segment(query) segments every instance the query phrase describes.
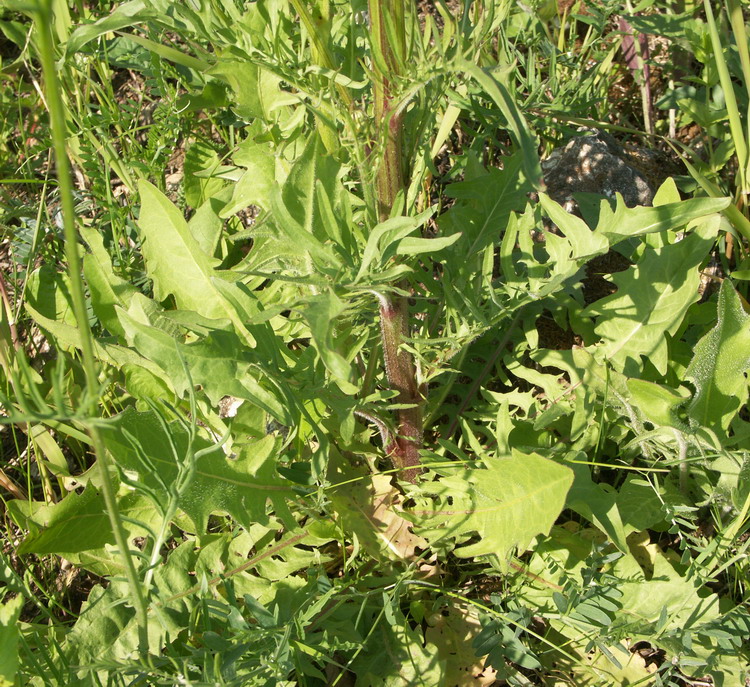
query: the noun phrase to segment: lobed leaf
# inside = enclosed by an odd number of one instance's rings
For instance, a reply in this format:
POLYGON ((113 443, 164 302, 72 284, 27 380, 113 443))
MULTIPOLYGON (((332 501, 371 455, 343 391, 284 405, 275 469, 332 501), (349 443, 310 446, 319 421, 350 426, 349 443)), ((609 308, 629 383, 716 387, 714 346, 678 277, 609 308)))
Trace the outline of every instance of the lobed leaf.
POLYGON ((661 374, 665 374, 668 360, 666 335, 674 335, 681 324, 688 307, 698 300, 699 267, 713 245, 718 227, 718 216, 682 240, 654 249, 647 247, 637 264, 628 270, 614 274, 612 279, 618 288, 616 293, 592 303, 582 314, 599 318, 594 332, 601 338, 601 343, 592 348, 600 356, 609 360, 616 369, 637 377, 642 366, 641 356, 647 357, 661 374))
POLYGON ((145 358, 157 366, 179 396, 183 396, 191 384, 201 386, 212 404, 216 405, 222 397, 229 395, 249 400, 265 410, 282 423, 289 419, 284 403, 275 394, 264 387, 257 379, 264 374, 258 368, 238 337, 232 332, 215 329, 202 340, 187 344, 181 343, 172 335, 154 326, 150 320, 142 321, 119 309, 118 315, 131 345, 145 358))
POLYGON ((454 553, 460 557, 495 555, 501 560, 506 559, 513 549, 524 551, 538 534, 547 534, 565 505, 566 496, 573 482, 573 473, 568 467, 534 454, 525 455, 514 449, 509 458, 487 458, 480 469, 466 467, 435 482, 423 482, 411 490, 410 494, 416 501, 415 507, 406 511, 415 523, 418 533, 433 545, 446 546, 445 540, 456 538, 460 541, 470 535, 479 535, 479 541, 455 548, 454 553))
POLYGON ((620 194, 617 194, 615 211, 613 211, 607 201, 602 201, 601 205, 599 221, 594 233, 603 237, 613 246, 626 239, 667 230, 673 230, 683 227, 690 222, 722 211, 730 205, 730 198, 693 198, 682 201, 651 207, 643 207, 627 208, 620 194))
MULTIPOLYGON (((218 261, 204 252, 192 234, 185 219, 176 207, 150 183, 142 180, 139 185, 142 204, 138 223, 143 239, 142 250, 148 273, 153 280, 154 295, 157 301, 164 301, 168 296, 173 295, 178 308, 195 312, 210 319, 229 318, 251 347, 255 345, 253 337, 246 329, 234 306, 216 286, 213 279, 217 274, 218 261)), ((249 296, 230 283, 226 289, 236 293, 237 300, 245 300, 249 296)))
MULTIPOLYGON (((259 441, 242 446, 236 458, 230 460, 218 446, 213 452, 204 452, 212 443, 198 435, 190 445, 187 429, 181 424, 174 421, 163 425, 153 411, 141 413, 129 408, 114 418, 102 428, 102 438, 119 468, 141 482, 166 501, 169 494, 167 490, 175 481, 182 461, 194 461, 194 471, 192 479, 180 495, 178 506, 191 519, 200 534, 206 531, 209 516, 214 513, 227 513, 246 529, 256 522, 268 523, 266 505, 269 500, 278 515, 289 520, 285 498, 294 497, 294 492, 289 483, 275 473, 275 437, 267 436, 259 441), (196 458, 195 452, 203 452, 196 458)), ((292 528, 297 527, 291 519, 292 528)))

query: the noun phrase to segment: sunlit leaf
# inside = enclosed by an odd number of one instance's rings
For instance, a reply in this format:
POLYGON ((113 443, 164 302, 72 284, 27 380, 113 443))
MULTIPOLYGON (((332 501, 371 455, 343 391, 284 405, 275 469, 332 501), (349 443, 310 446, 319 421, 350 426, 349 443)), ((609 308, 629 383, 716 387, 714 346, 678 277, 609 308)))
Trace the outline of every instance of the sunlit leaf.
MULTIPOLYGON (((172 294, 178 308, 192 311, 209 318, 229 318, 249 344, 254 346, 254 341, 246 329, 234 305, 217 289, 213 280, 217 275, 218 261, 204 252, 192 234, 185 219, 177 208, 149 182, 141 181, 139 185, 142 205, 138 224, 143 236, 143 254, 149 274, 153 281, 155 299, 162 302, 172 294)), ((237 300, 246 300, 249 294, 228 283, 227 288, 237 292, 237 300)))
POLYGON ((615 368, 632 376, 637 376, 643 364, 641 357, 646 357, 663 375, 666 371, 668 356, 667 335, 673 335, 678 329, 689 306, 699 299, 698 288, 700 280, 698 268, 712 247, 718 226, 718 220, 706 224, 680 241, 656 249, 646 248, 641 258, 635 266, 625 271, 614 274, 611 279, 618 287, 617 292, 591 304, 582 314, 597 317, 598 323, 595 330, 602 342, 595 348, 597 355, 607 359, 615 368))
POLYGON ((697 343, 694 356, 685 374, 686 378, 694 383, 696 391, 688 407, 690 418, 698 426, 704 426, 719 431, 725 431, 736 413, 748 397, 746 372, 750 366, 750 316, 744 310, 738 296, 728 279, 724 280, 719 293, 717 325, 697 343))
POLYGON ((19 594, 12 598, 0 603, 0 687, 11 687, 16 684, 16 674, 19 662, 17 652, 19 634, 17 622, 25 601, 24 596, 19 594))
POLYGON ((477 534, 480 541, 455 548, 454 553, 461 558, 493 554, 503 561, 514 548, 524 552, 535 536, 547 533, 564 506, 567 494, 573 482, 573 472, 568 468, 535 454, 525 455, 514 449, 511 456, 485 459, 483 467, 475 469, 465 468, 449 474, 434 482, 424 481, 410 493, 417 503, 406 512, 414 519, 417 533, 426 538, 432 546, 448 546, 447 539, 458 539, 460 544, 468 535, 477 534))
POLYGON ((119 468, 142 482, 166 500, 168 493, 164 488, 174 483, 181 463, 194 461, 194 474, 178 504, 194 523, 199 534, 205 532, 209 516, 213 513, 227 513, 246 528, 256 522, 268 522, 266 503, 270 500, 276 512, 284 516, 288 511, 285 500, 295 495, 290 485, 275 473, 275 441, 272 435, 252 444, 245 444, 236 458, 228 458, 220 448, 195 458, 194 452, 204 450, 212 444, 205 439, 197 436, 191 448, 188 442, 187 429, 182 425, 173 421, 164 426, 152 412, 141 413, 128 409, 115 418, 102 429, 103 439, 119 468))

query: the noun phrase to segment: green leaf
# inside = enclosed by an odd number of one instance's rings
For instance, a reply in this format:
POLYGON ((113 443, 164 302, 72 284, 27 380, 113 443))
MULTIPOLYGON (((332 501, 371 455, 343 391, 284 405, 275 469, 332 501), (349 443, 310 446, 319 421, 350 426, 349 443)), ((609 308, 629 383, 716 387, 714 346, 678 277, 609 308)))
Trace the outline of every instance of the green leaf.
POLYGON ((673 389, 651 382, 639 379, 627 379, 627 385, 631 395, 633 405, 642 412, 645 417, 656 426, 666 426, 681 429, 687 429, 686 424, 679 419, 678 408, 689 400, 673 389))
POLYGON ((509 130, 516 144, 521 150, 523 167, 527 179, 537 188, 543 187, 543 177, 536 139, 508 88, 478 66, 463 59, 457 59, 456 64, 458 69, 464 72, 478 82, 499 108, 505 120, 504 124, 509 130))
POLYGON ((68 275, 57 271, 55 267, 44 264, 29 275, 26 292, 27 304, 45 318, 71 326, 76 326, 76 320, 73 311, 68 275))
POLYGON ((124 336, 124 332, 115 313, 115 305, 127 308, 132 296, 138 292, 134 286, 115 275, 110 257, 105 247, 101 233, 92 228, 81 225, 78 229, 92 252, 84 257, 83 264, 84 274, 88 285, 94 312, 109 332, 119 336, 124 336))
POLYGON ((718 217, 706 223, 682 240, 656 249, 646 248, 641 258, 635 266, 623 272, 616 273, 612 278, 618 289, 615 294, 594 302, 584 310, 583 315, 599 317, 595 331, 602 341, 594 348, 598 355, 609 360, 616 369, 637 378, 642 367, 641 355, 647 357, 661 374, 666 374, 668 356, 666 335, 674 335, 681 324, 688 307, 698 299, 699 267, 713 245, 718 226, 718 217))
POLYGON ((750 316, 744 311, 739 296, 726 278, 722 283, 718 301, 718 318, 716 326, 701 339, 695 348, 695 353, 684 376, 693 382, 696 391, 688 408, 688 414, 696 426, 710 428, 721 435, 726 431, 733 418, 748 397, 747 371, 750 366, 750 316))
POLYGON ((426 253, 435 252, 452 245, 462 236, 458 233, 451 236, 430 238, 406 237, 399 242, 395 252, 399 255, 418 255, 426 253))
POLYGON ((35 509, 33 517, 35 524, 44 528, 37 534, 28 536, 19 547, 19 553, 51 554, 74 553, 91 549, 97 549, 114 542, 114 538, 101 494, 93 485, 88 484, 82 494, 71 492, 63 500, 56 504, 35 509))
POLYGON ((654 485, 648 481, 634 476, 629 476, 617 495, 617 505, 628 532, 635 531, 640 532, 664 522, 665 518, 664 502, 669 500, 665 494, 659 494, 654 485))
MULTIPOLYGON (((210 319, 229 318, 238 332, 252 348, 256 343, 245 327, 234 306, 217 288, 214 282, 219 262, 205 253, 193 236, 184 218, 177 208, 149 182, 141 180, 139 187, 142 204, 138 223, 143 239, 142 251, 148 272, 153 281, 155 299, 163 302, 169 295, 173 295, 178 308, 195 312, 210 319)), ((226 288, 237 292, 237 300, 244 301, 249 296, 230 283, 226 288)))
POLYGON ((339 261, 329 246, 322 243, 311 233, 309 223, 307 228, 298 222, 289 211, 283 200, 282 192, 277 188, 272 192, 271 201, 271 210, 272 220, 279 232, 278 249, 275 244, 273 250, 280 249, 283 253, 291 255, 301 261, 310 260, 307 266, 307 274, 313 272, 313 264, 323 271, 332 266, 338 265, 339 261))
POLYGON ((359 388, 349 383, 352 371, 351 366, 341 354, 337 351, 333 336, 335 328, 335 320, 344 313, 347 306, 330 290, 311 298, 302 309, 302 314, 309 324, 310 330, 317 352, 328 370, 337 380, 345 393, 356 393, 359 388))
POLYGON ((309 269, 315 266, 322 272, 338 273, 342 260, 351 263, 351 250, 346 235, 350 230, 343 221, 349 213, 344 206, 346 194, 339 177, 341 166, 336 160, 325 152, 318 136, 314 134, 309 137, 301 154, 295 161, 282 187, 276 187, 272 190, 270 220, 276 228, 285 250, 291 249, 292 253, 301 254, 309 263, 309 269))
POLYGON ((679 572, 658 546, 648 541, 648 533, 631 540, 632 556, 624 556, 615 563, 611 572, 619 579, 618 588, 622 593, 620 600, 623 617, 639 621, 643 628, 659 619, 662 609, 666 608, 667 622, 662 631, 681 628, 689 632, 691 627, 715 618, 719 610, 719 597, 700 587, 700 582, 679 572))
MULTIPOLYGON (((95 339, 93 348, 95 357, 99 360, 118 368, 128 364, 140 365, 153 374, 161 375, 161 371, 158 366, 129 348, 95 339)), ((74 348, 81 349, 81 332, 75 325, 64 324, 44 316, 26 301, 25 307, 34 320, 53 337, 58 346, 62 348, 74 348)), ((169 383, 169 379, 163 379, 164 383, 169 383)))
MULTIPOLYGON (((589 258, 606 253, 609 248, 609 243, 606 237, 600 233, 592 232, 583 220, 568 212, 544 193, 540 193, 539 198, 541 205, 550 219, 564 234, 570 243, 573 259, 578 260, 584 258, 589 258)), ((548 234, 548 238, 555 235, 548 234)))
POLYGON ((201 386, 213 405, 217 405, 220 399, 228 395, 249 400, 264 409, 282 423, 288 422, 288 414, 284 404, 276 396, 261 385, 258 379, 263 373, 254 363, 248 351, 234 333, 216 329, 202 340, 189 344, 183 344, 168 333, 157 328, 148 319, 141 321, 121 310, 117 311, 128 340, 140 354, 157 365, 180 397, 184 396, 191 382, 201 386), (185 366, 190 373, 190 380, 186 374, 185 366))
POLYGON ((143 179, 138 185, 142 204, 138 223, 143 239, 143 255, 149 275, 153 280, 155 300, 163 301, 173 294, 178 308, 194 311, 208 318, 228 317, 226 306, 219 297, 212 297, 215 290, 211 282, 211 277, 219 261, 207 255, 194 239, 182 214, 158 189, 143 179))
MULTIPOLYGON (((576 387, 575 413, 572 426, 578 434, 583 433, 584 446, 578 448, 585 448, 586 436, 591 434, 592 430, 600 422, 599 413, 600 404, 598 399, 602 399, 605 405, 615 408, 623 414, 628 413, 625 404, 629 403, 629 391, 626 383, 628 378, 596 359, 588 349, 576 347, 568 350, 554 350, 538 349, 530 352, 530 357, 537 363, 546 367, 551 366, 565 371, 569 376, 571 385, 576 387)), ((598 441, 594 434, 594 442, 598 441)))
POLYGON ((402 216, 390 218, 374 227, 370 232, 362 254, 359 270, 355 279, 355 283, 360 281, 364 275, 368 273, 371 265, 380 256, 393 244, 398 242, 420 227, 432 212, 428 214, 424 213, 416 217, 408 217, 402 216))
MULTIPOLYGON (((225 184, 224 180, 215 176, 222 164, 217 153, 210 144, 202 140, 198 140, 187 148, 185 155, 184 168, 184 180, 183 185, 186 203, 196 209, 219 192, 225 184)), ((210 255, 214 251, 207 251, 210 255)))
POLYGON ((296 523, 289 519, 285 498, 293 498, 295 493, 288 482, 275 473, 276 441, 273 436, 267 436, 256 442, 242 445, 237 458, 229 459, 220 448, 195 458, 190 454, 211 447, 211 442, 198 436, 190 447, 187 429, 179 422, 161 423, 154 412, 138 413, 130 407, 102 428, 102 438, 119 468, 137 479, 165 500, 168 496, 167 488, 176 480, 181 462, 194 460, 194 475, 177 504, 194 523, 199 533, 205 533, 209 516, 214 513, 227 513, 247 529, 254 523, 268 523, 266 504, 270 500, 275 513, 295 529, 296 523))
MULTIPOLYGON (((27 37, 28 25, 18 21, 8 20, 4 20, 0 22, 0 32, 10 41, 23 51, 27 45, 27 37)), ((8 70, 9 65, 6 63, 3 69, 8 70)), ((23 59, 20 55, 18 59, 23 59)))
POLYGON ((567 494, 573 482, 573 473, 569 468, 534 454, 525 455, 514 449, 510 458, 489 458, 484 461, 484 467, 477 469, 466 467, 434 482, 424 481, 410 490, 410 496, 415 499, 415 506, 407 512, 417 525, 417 531, 433 545, 445 546, 446 538, 463 538, 477 533, 481 541, 456 548, 454 552, 459 558, 494 554, 504 561, 514 548, 524 552, 535 536, 548 533, 565 504, 567 494))
POLYGON ((226 218, 252 205, 268 210, 270 206, 271 191, 277 185, 276 165, 276 159, 270 143, 258 143, 250 137, 240 144, 233 158, 233 163, 246 169, 234 185, 231 199, 221 211, 220 216, 226 218))
MULTIPOLYGON (((56 504, 15 500, 8 504, 9 511, 30 531, 19 547, 19 551, 41 555, 51 554, 62 555, 73 563, 99 575, 122 574, 124 567, 120 557, 112 553, 111 546, 114 542, 110 522, 101 493, 95 488, 92 481, 86 483, 85 491, 81 494, 72 492, 56 504)), ((128 492, 118 499, 118 508, 129 538, 148 536, 160 519, 151 502, 142 493, 128 492)))
POLYGON ((145 399, 160 400, 173 399, 174 395, 172 390, 165 382, 162 375, 157 375, 140 365, 127 363, 120 369, 125 379, 125 387, 132 396, 137 399, 145 399))
POLYGON ((297 104, 299 99, 280 89, 281 79, 266 69, 248 61, 236 61, 222 60, 213 66, 207 73, 223 80, 229 85, 233 92, 236 104, 233 108, 239 116, 249 121, 260 119, 269 123, 277 122, 284 113, 283 105, 297 104))
POLYGON ((571 464, 575 479, 567 496, 566 505, 573 510, 581 515, 601 529, 621 551, 627 552, 626 532, 618 509, 617 494, 607 490, 601 485, 594 482, 591 478, 590 469, 587 465, 577 464, 571 464))
MULTIPOLYGON (((99 585, 95 585, 82 605, 79 618, 71 631, 67 634, 63 645, 66 659, 74 665, 91 666, 102 660, 127 662, 137 655, 138 647, 138 627, 132 607, 122 601, 129 596, 126 583, 112 579, 105 588, 99 585)), ((151 623, 152 629, 158 623, 151 623)))
POLYGON ((0 687, 13 687, 16 683, 16 675, 19 663, 17 650, 18 640, 18 629, 17 622, 25 601, 24 596, 20 594, 5 602, 0 602, 0 687))
POLYGON ((178 98, 175 104, 176 109, 180 112, 195 112, 203 110, 216 110, 220 108, 224 108, 230 106, 227 84, 223 83, 218 80, 210 80, 203 88, 200 92, 190 92, 178 98))
POLYGON ((518 153, 504 158, 503 169, 493 168, 485 172, 483 168, 478 176, 447 186, 445 191, 448 196, 456 199, 456 204, 440 217, 438 222, 443 234, 448 235, 460 232, 463 236, 461 243, 466 260, 497 241, 500 230, 507 225, 513 211, 522 211, 527 203, 527 194, 532 188, 521 170, 522 162, 522 155, 518 153))
POLYGON ((715 214, 728 207, 730 198, 695 198, 675 203, 670 203, 654 207, 645 207, 627 208, 620 194, 618 192, 614 213, 607 201, 602 201, 598 224, 594 233, 602 236, 613 246, 627 238, 641 236, 650 233, 680 228, 693 220, 715 214))
POLYGON ((89 42, 107 33, 128 27, 141 22, 152 14, 146 7, 146 3, 142 0, 131 0, 116 7, 112 12, 93 23, 78 26, 71 34, 66 45, 66 51, 68 55, 78 51, 89 42))
POLYGON ((211 197, 198 207, 188 223, 190 231, 202 251, 207 255, 212 256, 215 252, 222 233, 224 223, 218 214, 225 203, 218 197, 211 197))
POLYGON ((438 656, 437 647, 425 642, 421 628, 413 629, 402 612, 396 611, 388 621, 382 620, 378 634, 378 651, 367 651, 360 653, 352 664, 352 669, 357 675, 357 687, 423 687, 445 684, 446 662, 438 656), (383 655, 387 655, 389 660, 383 661, 383 655))
POLYGON ((195 71, 200 72, 204 72, 210 68, 211 63, 187 54, 173 47, 156 42, 136 34, 130 33, 126 34, 128 39, 140 45, 161 58, 195 71))

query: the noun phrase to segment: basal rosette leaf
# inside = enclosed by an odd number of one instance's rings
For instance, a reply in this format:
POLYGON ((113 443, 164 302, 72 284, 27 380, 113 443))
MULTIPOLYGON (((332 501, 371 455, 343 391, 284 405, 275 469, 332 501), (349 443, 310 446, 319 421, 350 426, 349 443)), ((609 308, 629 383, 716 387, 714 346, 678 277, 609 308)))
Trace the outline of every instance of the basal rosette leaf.
MULTIPOLYGON (((221 161, 213 145, 206 141, 199 139, 188 146, 185 153, 183 190, 186 203, 193 208, 197 208, 221 192, 225 182, 220 175, 226 168, 221 169, 221 161)), ((192 105, 194 101, 190 96, 185 96, 185 101, 192 105)), ((208 246, 203 242, 202 247, 208 254, 212 254, 214 250, 205 250, 208 246)))
MULTIPOLYGON (((591 231, 584 221, 570 213, 544 193, 540 193, 539 197, 541 205, 548 216, 564 234, 570 245, 570 253, 575 260, 592 257, 606 253, 609 248, 609 242, 605 236, 591 231)), ((546 239, 559 238, 554 234, 548 234, 546 239)))
POLYGON ((34 311, 38 312, 44 317, 63 325, 76 326, 76 320, 73 310, 69 278, 67 274, 59 271, 53 266, 44 264, 30 274, 26 290, 27 305, 34 311))
POLYGON ((639 379, 627 379, 627 387, 630 392, 633 405, 642 412, 645 417, 656 426, 666 426, 684 430, 689 429, 680 417, 680 408, 685 404, 687 399, 677 391, 663 385, 639 379))
POLYGON ((686 378, 692 381, 696 390, 688 409, 689 417, 696 425, 709 428, 719 433, 726 431, 732 419, 747 398, 748 390, 746 372, 750 366, 750 316, 744 311, 739 297, 728 280, 724 280, 719 293, 717 325, 697 343, 694 356, 685 374, 686 378))
MULTIPOLYGON (((72 666, 80 666, 79 677, 90 676, 92 665, 99 661, 119 661, 126 662, 137 654, 138 644, 138 629, 133 610, 130 605, 121 602, 129 596, 127 586, 121 581, 113 580, 105 587, 95 584, 82 606, 79 617, 74 627, 65 637, 62 647, 66 658, 72 666)), ((105 676, 103 669, 99 676, 105 676)), ((156 627, 157 623, 152 623, 152 628, 156 627)), ((149 637, 152 641, 157 638, 149 637)))
POLYGON ((269 123, 285 121, 290 115, 290 105, 299 105, 299 98, 280 88, 281 79, 267 69, 246 60, 222 59, 210 68, 207 73, 226 82, 233 92, 235 99, 234 108, 238 115, 249 120, 259 118, 269 123))
MULTIPOLYGON (((468 171, 466 180, 449 185, 446 189, 446 195, 456 199, 456 203, 448 211, 441 215, 438 221, 442 234, 448 237, 460 232, 462 236, 455 248, 464 256, 467 261, 475 254, 482 251, 489 245, 497 241, 499 229, 507 225, 512 212, 523 210, 527 202, 527 193, 533 189, 521 171, 522 157, 519 153, 505 158, 503 169, 474 170, 474 175, 469 178, 468 171)), ((453 266, 457 271, 465 272, 468 265, 458 264, 453 266)))
POLYGON ((132 26, 152 16, 153 10, 142 0, 131 0, 116 7, 110 14, 106 14, 95 22, 81 24, 72 32, 65 47, 67 54, 71 55, 78 51, 91 41, 104 34, 132 26))
POLYGON ((84 257, 83 264, 84 273, 90 294, 93 310, 103 325, 113 334, 120 336, 125 335, 114 310, 116 305, 126 308, 132 297, 137 291, 136 287, 117 276, 114 272, 111 259, 105 247, 101 233, 89 227, 81 225, 79 231, 88 245, 91 252, 84 257))
POLYGON ((627 533, 617 503, 617 494, 607 490, 592 480, 589 466, 578 463, 573 465, 575 480, 567 497, 567 507, 573 510, 594 524, 601 530, 606 533, 610 540, 622 551, 627 551, 626 537, 627 533))
MULTIPOLYGON (((74 491, 68 494, 58 503, 49 505, 38 502, 12 501, 12 510, 25 520, 31 531, 18 548, 19 553, 54 554, 73 554, 101 548, 106 544, 114 544, 114 537, 101 493, 93 484, 89 483, 80 495, 74 491)), ((130 519, 139 520, 143 515, 145 524, 153 524, 153 518, 149 517, 153 510, 143 499, 135 498, 122 498, 119 503, 120 512, 130 519)), ((145 534, 146 528, 139 528, 137 535, 145 534)))
MULTIPOLYGON (((152 374, 160 375, 160 368, 130 348, 110 343, 105 340, 95 339, 93 343, 94 356, 100 361, 111 365, 117 368, 121 368, 126 365, 133 365, 142 367, 152 374)), ((82 348, 81 337, 81 330, 74 324, 70 324, 47 317, 39 311, 27 300, 25 304, 25 308, 37 324, 46 331, 60 348, 82 348)))
POLYGON ((397 611, 389 618, 387 623, 382 623, 378 638, 379 651, 368 651, 358 654, 351 664, 351 669, 357 676, 357 687, 411 687, 431 685, 446 685, 446 660, 438 654, 438 647, 424 638, 420 627, 412 628, 406 617, 402 613, 397 611), (383 654, 388 655, 388 661, 383 661, 383 654))
POLYGON ((459 557, 472 557, 493 554, 503 561, 514 549, 525 551, 533 538, 540 534, 547 534, 564 507, 567 494, 573 482, 573 473, 569 468, 535 454, 523 454, 514 449, 508 458, 487 458, 480 469, 465 467, 434 482, 424 481, 410 490, 410 495, 415 501, 415 506, 405 511, 415 524, 415 531, 434 547, 445 549, 451 539, 460 545, 452 551, 459 557), (466 539, 475 535, 479 536, 479 541, 466 545, 461 545, 466 539))
MULTIPOLYGON (((122 558, 113 552, 115 540, 102 495, 90 482, 81 494, 72 491, 56 504, 15 500, 8 503, 8 509, 19 522, 23 522, 29 533, 18 548, 19 553, 45 555, 52 554, 64 556, 66 560, 97 575, 115 575, 124 573, 122 558)), ((159 515, 155 510, 151 501, 141 493, 130 492, 120 496, 118 503, 118 511, 123 519, 128 539, 148 536, 159 523, 159 515)))
POLYGON ((411 531, 411 525, 398 510, 403 500, 403 495, 392 485, 389 475, 376 475, 344 481, 345 487, 332 490, 330 497, 332 506, 337 516, 337 521, 345 532, 355 534, 360 544, 372 556, 382 560, 413 561, 416 556, 417 550, 426 548, 426 542, 411 531))
POLYGON ((220 217, 225 219, 253 204, 266 210, 269 206, 269 200, 272 190, 277 183, 280 175, 277 171, 277 160, 270 142, 259 143, 250 138, 240 143, 233 159, 234 163, 244 168, 244 172, 233 186, 231 199, 220 212, 220 217))
MULTIPOLYGON (((498 673, 490 664, 483 651, 475 649, 474 645, 483 630, 478 610, 473 607, 463 608, 457 605, 450 605, 426 619, 428 626, 425 632, 426 641, 437 646, 440 655, 446 657, 446 671, 445 684, 449 684, 453 687, 488 687, 497 683, 498 673)), ((498 641, 493 641, 494 648, 498 646, 498 641)))

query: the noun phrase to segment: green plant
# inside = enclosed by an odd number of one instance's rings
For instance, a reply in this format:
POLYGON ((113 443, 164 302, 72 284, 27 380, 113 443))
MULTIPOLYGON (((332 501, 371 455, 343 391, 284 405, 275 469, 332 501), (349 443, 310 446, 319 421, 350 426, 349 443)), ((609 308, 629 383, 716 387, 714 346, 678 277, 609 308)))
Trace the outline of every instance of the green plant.
MULTIPOLYGON (((739 295, 726 279, 713 303, 698 304, 699 273, 721 234, 729 198, 682 198, 671 180, 660 187, 653 208, 626 208, 621 198, 602 199, 590 227, 544 195, 535 136, 518 103, 529 82, 492 42, 518 31, 519 14, 504 3, 475 3, 454 17, 441 5, 442 29, 410 5, 383 0, 336 9, 327 2, 181 4, 136 0, 72 29, 46 2, 34 6, 63 205, 67 272, 47 263, 29 275, 23 307, 56 348, 57 360, 36 371, 15 344, 6 319, 0 332, 7 420, 63 438, 67 457, 36 456, 46 497, 9 500, 6 514, 25 535, 13 552, 24 560, 55 554, 109 582, 93 586, 74 623, 15 623, 30 585, 8 566, 0 636, 19 651, 3 676, 33 684, 347 684, 488 684, 496 678, 512 683, 634 684, 656 679, 629 642, 643 640, 668 653, 657 679, 711 673, 717 681, 742 677, 747 656, 746 567, 748 496, 745 419, 748 321, 739 295), (77 224, 66 161, 65 127, 91 116, 89 106, 56 97, 52 53, 69 66, 90 60, 105 81, 108 51, 138 54, 137 66, 189 112, 206 111, 223 134, 188 141, 183 190, 169 199, 158 160, 166 132, 183 130, 176 113, 165 110, 141 148, 127 135, 103 157, 138 198, 131 209, 77 224), (582 287, 588 262, 613 250, 629 260, 613 294, 587 304, 582 287), (434 158, 472 115, 480 136, 453 151, 458 182, 439 184, 434 158), (542 339, 539 321, 578 337, 579 345, 555 349, 542 339), (697 526, 709 510, 720 533, 708 545, 697 526), (487 135, 501 165, 486 168, 479 156, 487 135), (152 165, 133 164, 138 149, 150 153, 152 165), (451 207, 438 214, 433 194, 451 207)), ((111 94, 99 83, 88 92, 117 131, 111 94)), ((104 178, 93 193, 108 198, 111 181, 104 178)))

